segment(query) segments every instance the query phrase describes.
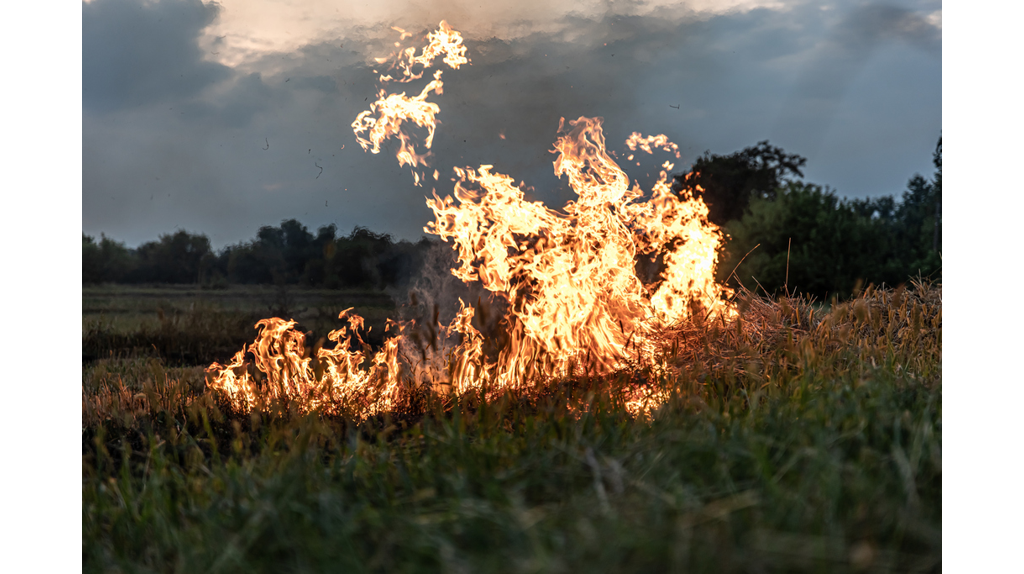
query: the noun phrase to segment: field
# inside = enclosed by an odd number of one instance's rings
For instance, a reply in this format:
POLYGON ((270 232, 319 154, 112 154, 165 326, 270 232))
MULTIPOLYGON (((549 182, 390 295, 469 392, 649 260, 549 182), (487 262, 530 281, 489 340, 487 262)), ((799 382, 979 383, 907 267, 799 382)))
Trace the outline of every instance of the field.
POLYGON ((395 301, 388 293, 375 290, 347 290, 303 289, 290 286, 234 286, 216 290, 187 286, 142 287, 122 285, 83 286, 83 362, 114 357, 158 357, 163 364, 175 366, 203 365, 226 360, 244 344, 253 340, 255 321, 272 316, 295 318, 302 327, 323 335, 338 326, 337 316, 342 310, 351 307, 365 318, 371 330, 369 338, 371 343, 382 343, 385 320, 395 314, 395 301))
POLYGON ((640 372, 556 381, 532 393, 507 394, 497 400, 428 396, 396 413, 367 420, 300 414, 287 402, 261 413, 239 413, 205 387, 203 366, 225 360, 254 336, 254 320, 273 314, 294 315, 313 340, 325 335, 338 311, 352 306, 376 326, 394 311, 392 299, 381 293, 241 288, 213 291, 160 288, 88 288, 83 290, 83 570, 111 572, 274 572, 289 571, 470 572, 941 572, 942 529, 941 286, 916 285, 906 290, 868 290, 856 299, 823 310, 798 299, 743 298, 739 323, 706 323, 692 329, 669 361, 679 368, 673 376, 652 377, 640 372), (622 390, 637 387, 666 390, 671 398, 648 416, 631 416, 623 406, 622 390))

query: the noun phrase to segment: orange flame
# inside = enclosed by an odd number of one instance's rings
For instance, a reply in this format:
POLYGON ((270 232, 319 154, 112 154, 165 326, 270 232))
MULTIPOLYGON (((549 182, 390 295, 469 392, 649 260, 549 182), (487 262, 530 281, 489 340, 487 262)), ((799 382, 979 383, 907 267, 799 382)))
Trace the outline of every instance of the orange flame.
MULTIPOLYGON (((303 409, 336 411, 340 404, 362 417, 392 410, 410 390, 429 385, 459 394, 484 387, 490 392, 529 387, 555 378, 583 374, 604 374, 633 365, 658 365, 659 334, 690 320, 734 316, 736 311, 726 300, 729 291, 713 281, 721 232, 707 219, 708 209, 699 196, 674 194, 668 182, 673 163, 666 160, 648 198, 607 153, 600 118, 581 118, 559 124, 554 172, 563 177, 578 197, 558 211, 525 199, 523 186, 489 166, 457 169, 453 196, 427 198, 435 219, 423 229, 453 243, 459 261, 452 274, 465 282, 476 281, 509 304, 502 323, 509 337, 495 360, 484 355, 483 336, 472 324, 475 310, 461 302, 458 314, 443 332, 459 342, 441 354, 440 365, 399 356, 404 326, 388 322, 399 331, 374 355, 359 335, 363 320, 347 310, 338 316, 349 324, 328 334, 336 348, 318 350, 314 367, 304 348, 304 335, 294 330, 295 322, 276 318, 259 321, 256 341, 248 347, 264 380, 258 382, 245 371, 245 348, 226 366, 215 363, 208 368, 209 387, 224 392, 236 407, 249 411, 273 399, 296 400, 303 409), (645 283, 637 271, 638 260, 645 258, 660 265, 656 280, 645 283)), ((432 81, 414 98, 380 91, 380 98, 351 125, 362 148, 376 154, 387 137, 397 137, 401 143, 397 158, 401 167, 426 165, 440 107, 426 99, 430 92, 442 93, 441 70, 436 70, 432 81), (417 151, 404 127, 407 121, 428 129, 423 152, 417 151)), ((392 55, 391 70, 400 76, 381 75, 381 83, 415 81, 443 53, 445 63, 454 68, 468 62, 461 36, 442 21, 419 57, 413 47, 392 55)), ((631 151, 651 154, 660 149, 679 159, 679 148, 664 135, 646 136, 634 132, 624 143, 631 151)), ((663 392, 635 392, 627 405, 632 412, 648 412, 665 399, 663 392)), ((414 170, 417 185, 423 176, 414 170)))
MULTIPOLYGON (((732 314, 723 300, 726 291, 713 281, 721 232, 707 220, 707 208, 699 197, 678 198, 671 190, 665 170, 645 203, 639 186, 629 187, 629 179, 606 152, 600 119, 580 118, 560 125, 555 173, 566 178, 579 199, 566 205, 563 212, 552 211, 539 202, 526 202, 522 191, 509 176, 492 173, 492 166, 481 166, 478 170, 458 169, 454 197, 427 199, 436 219, 424 230, 455 242, 460 266, 452 271, 462 281, 476 281, 511 302, 508 322, 520 351, 539 352, 550 358, 548 376, 566 376, 571 363, 603 373, 649 357, 652 347, 651 335, 692 317, 694 312, 732 314), (657 285, 644 285, 636 273, 637 256, 662 255, 665 268, 657 285)), ((525 374, 516 367, 517 355, 498 363, 496 372, 519 381, 525 374)), ((667 148, 672 146, 663 135, 653 137, 667 148)))
POLYGON ((224 392, 235 406, 246 411, 261 407, 274 400, 295 400, 302 411, 317 410, 335 411, 339 403, 355 408, 359 414, 368 416, 391 410, 399 397, 399 371, 397 355, 399 337, 392 337, 371 359, 368 366, 364 366, 371 351, 358 332, 363 326, 363 319, 347 309, 338 318, 348 320, 349 326, 332 331, 327 337, 338 345, 333 349, 320 348, 316 356, 323 373, 317 378, 304 346, 304 335, 294 329, 296 322, 273 318, 259 321, 256 326, 259 330, 256 340, 248 349, 254 356, 256 369, 264 375, 265 381, 259 382, 246 371, 236 374, 245 364, 246 347, 238 352, 226 367, 214 362, 207 370, 207 387, 224 392), (352 350, 353 342, 358 343, 358 349, 352 350))
MULTIPOLYGON (((411 165, 416 185, 424 178, 415 168, 426 164, 429 153, 419 153, 410 135, 402 129, 405 121, 411 121, 421 128, 426 128, 428 132, 423 145, 430 150, 438 121, 434 118, 440 110, 438 104, 426 101, 431 92, 443 94, 442 70, 436 70, 431 81, 416 96, 408 97, 405 92, 389 94, 383 87, 378 93, 378 100, 371 105, 370 109, 360 113, 352 125, 357 140, 365 151, 378 155, 382 143, 390 137, 397 137, 401 144, 396 156, 401 166, 411 165)), ((383 74, 378 78, 383 85, 393 81, 405 83, 422 78, 426 69, 432 67, 434 59, 443 54, 443 62, 455 70, 469 62, 461 35, 442 20, 437 31, 428 34, 429 43, 419 56, 415 55, 416 49, 412 47, 391 55, 392 64, 389 69, 400 73, 397 79, 389 74, 383 74)), ((403 39, 411 35, 400 28, 395 28, 403 39)), ((388 61, 382 58, 377 63, 388 61)))

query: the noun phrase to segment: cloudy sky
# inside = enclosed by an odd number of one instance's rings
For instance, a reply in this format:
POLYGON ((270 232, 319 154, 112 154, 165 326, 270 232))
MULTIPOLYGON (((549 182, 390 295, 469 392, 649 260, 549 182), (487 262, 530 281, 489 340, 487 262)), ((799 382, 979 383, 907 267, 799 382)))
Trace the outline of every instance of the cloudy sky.
MULTIPOLYGON (((805 180, 833 187, 842 196, 859 197, 901 193, 912 174, 932 174, 931 153, 942 131, 942 14, 939 0, 904 0, 889 2, 766 0, 607 2, 522 1, 508 4, 447 1, 223 0, 93 0, 82 3, 82 231, 112 237, 133 246, 179 229, 207 234, 216 248, 253 238, 258 227, 296 218, 312 229, 334 222, 343 234, 358 225, 416 240, 431 216, 422 199, 431 189, 418 187, 388 152, 371 156, 360 149, 349 125, 377 94, 374 58, 390 54, 398 26, 415 33, 406 45, 414 45, 443 18, 464 35, 472 65, 445 72, 445 94, 431 98, 441 106, 432 166, 449 175, 452 167, 490 164, 533 187, 532 197, 560 206, 572 195, 552 173, 552 146, 560 117, 602 116, 610 148, 619 148, 631 132, 668 135, 682 150, 679 172, 703 152, 729 153, 763 140, 808 158, 805 180)), ((628 172, 644 183, 655 169, 652 163, 628 172)), ((443 177, 436 191, 446 194, 452 185, 443 177)))

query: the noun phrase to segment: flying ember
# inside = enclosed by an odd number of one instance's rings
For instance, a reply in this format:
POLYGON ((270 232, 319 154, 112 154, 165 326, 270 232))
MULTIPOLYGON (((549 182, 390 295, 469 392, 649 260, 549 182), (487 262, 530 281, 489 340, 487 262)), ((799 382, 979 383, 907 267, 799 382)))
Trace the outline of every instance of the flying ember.
MULTIPOLYGON (((689 321, 736 315, 725 288, 714 282, 721 232, 707 219, 708 209, 699 196, 675 194, 668 183, 679 150, 665 135, 647 136, 634 132, 624 144, 632 153, 668 153, 654 187, 646 194, 608 155, 599 117, 560 121, 555 146, 554 173, 565 178, 577 197, 558 211, 526 198, 511 176, 495 172, 492 165, 457 168, 453 194, 441 197, 435 192, 425 201, 435 214, 424 230, 453 245, 458 263, 450 272, 463 282, 477 282, 506 304, 500 324, 505 333, 499 353, 484 353, 484 336, 472 323, 477 309, 464 303, 449 326, 438 325, 442 351, 429 354, 402 353, 411 323, 388 322, 391 336, 376 353, 361 339, 362 319, 346 310, 339 317, 348 324, 328 334, 336 346, 307 357, 302 333, 294 329, 296 322, 275 318, 259 321, 256 342, 240 350, 226 367, 214 362, 208 369, 208 387, 225 393, 236 407, 247 411, 278 397, 295 400, 305 409, 369 416, 389 411, 408 393, 425 389, 458 393, 486 388, 488 394, 530 388, 544 382, 580 374, 599 375, 638 365, 668 368, 657 364, 664 333, 689 321), (643 259, 656 263, 660 272, 653 281, 644 281, 636 268, 643 259), (244 357, 251 351, 262 382, 250 374, 244 357)), ((387 138, 399 139, 398 163, 412 168, 415 184, 422 185, 440 108, 429 96, 442 93, 442 70, 437 69, 417 96, 380 89, 377 100, 351 124, 362 148, 376 154, 387 138), (408 127, 426 128, 428 136, 417 144, 408 127)), ((412 47, 377 62, 391 64, 379 78, 381 85, 419 81, 438 58, 454 70, 469 62, 461 35, 442 21, 418 55, 412 47)), ((635 413, 651 409, 659 397, 637 397, 626 405, 635 413)), ((403 40, 411 34, 396 28, 403 40)))

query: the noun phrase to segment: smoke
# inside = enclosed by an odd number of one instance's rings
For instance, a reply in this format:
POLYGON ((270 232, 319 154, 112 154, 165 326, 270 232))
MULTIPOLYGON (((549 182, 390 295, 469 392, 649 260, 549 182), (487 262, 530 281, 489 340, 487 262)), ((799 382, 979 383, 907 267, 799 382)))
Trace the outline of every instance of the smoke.
POLYGON ((458 265, 456 254, 451 243, 435 242, 426 252, 421 270, 405 293, 392 292, 400 311, 402 320, 413 320, 426 328, 435 328, 438 324, 449 325, 463 306, 472 306, 478 310, 473 325, 484 334, 495 330, 507 307, 507 300, 487 290, 478 282, 465 283, 451 273, 458 265))
POLYGON ((508 309, 508 302, 502 297, 484 289, 479 282, 465 283, 453 276, 451 270, 457 266, 457 256, 451 244, 437 241, 427 250, 419 273, 408 288, 391 290, 391 295, 395 299, 405 336, 400 342, 399 353, 417 385, 431 385, 448 379, 444 372, 447 354, 463 342, 458 332, 449 334, 446 330, 461 309, 471 306, 474 310, 473 325, 484 337, 483 353, 492 363, 507 343, 509 331, 503 321, 508 309))

